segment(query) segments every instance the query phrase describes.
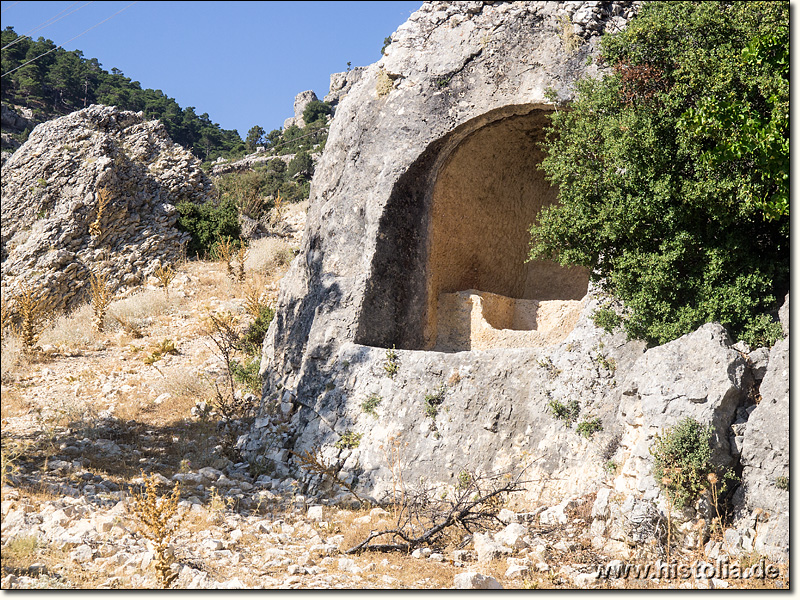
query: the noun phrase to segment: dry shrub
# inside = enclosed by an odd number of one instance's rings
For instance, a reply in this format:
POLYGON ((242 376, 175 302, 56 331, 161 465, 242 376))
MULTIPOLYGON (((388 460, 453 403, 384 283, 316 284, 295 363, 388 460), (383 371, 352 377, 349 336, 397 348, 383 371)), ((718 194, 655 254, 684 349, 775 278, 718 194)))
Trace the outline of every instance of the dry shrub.
POLYGON ((170 265, 165 266, 160 266, 154 271, 154 276, 158 279, 159 283, 164 290, 166 296, 168 296, 168 287, 177 273, 170 265))
POLYGON ((109 286, 107 274, 91 272, 90 277, 90 291, 92 308, 94 312, 94 318, 93 325, 98 332, 103 332, 106 312, 114 296, 113 292, 109 286))
POLYGON ((184 515, 178 515, 178 503, 180 499, 179 485, 177 481, 171 495, 161 499, 157 493, 157 481, 154 475, 145 478, 145 489, 140 495, 134 497, 133 510, 140 532, 143 536, 152 542, 154 550, 154 566, 160 584, 165 588, 169 588, 177 577, 177 573, 173 572, 171 568, 171 560, 173 556, 170 546, 173 538, 179 530, 184 515))
POLYGON ((93 308, 88 304, 84 304, 68 314, 56 318, 45 330, 40 337, 40 341, 43 345, 64 346, 74 348, 88 345, 97 341, 97 333, 93 324, 93 308))
POLYGON ((15 306, 15 312, 20 322, 15 330, 23 342, 23 351, 29 353, 33 352, 39 337, 46 324, 48 313, 45 302, 45 291, 40 288, 31 288, 27 283, 20 283, 18 291, 14 294, 15 306))
POLYGON ((288 265, 291 262, 295 255, 294 247, 284 239, 276 237, 265 237, 260 239, 251 241, 248 255, 245 261, 245 266, 248 271, 259 273, 270 273, 281 267, 288 265))

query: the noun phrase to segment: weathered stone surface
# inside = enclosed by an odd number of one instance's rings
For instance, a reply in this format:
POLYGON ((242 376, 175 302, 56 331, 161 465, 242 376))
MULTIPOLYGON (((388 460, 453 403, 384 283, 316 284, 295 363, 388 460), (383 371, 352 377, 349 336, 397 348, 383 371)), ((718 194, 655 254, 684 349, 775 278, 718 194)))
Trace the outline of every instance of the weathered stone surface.
POLYGON ((728 429, 734 419, 736 409, 743 401, 751 378, 746 359, 731 347, 731 342, 722 326, 708 323, 696 331, 667 344, 647 351, 636 363, 621 387, 622 395, 619 407, 619 420, 627 426, 620 445, 629 455, 616 482, 617 490, 637 490, 644 493, 657 490, 656 483, 650 474, 652 459, 649 450, 655 435, 676 425, 685 418, 692 418, 704 425, 711 425, 713 429, 712 460, 717 465, 731 467, 735 462, 730 453, 728 429))
POLYGON ((502 585, 493 577, 474 572, 466 572, 455 575, 454 580, 454 585, 455 589, 503 589, 502 585))
POLYGON ((15 289, 18 280, 45 291, 45 303, 53 310, 70 309, 82 301, 89 282, 89 271, 107 274, 111 289, 140 284, 162 264, 177 260, 188 235, 174 227, 178 216, 175 205, 181 201, 202 202, 210 198, 213 192, 211 182, 202 172, 199 162, 192 154, 170 140, 163 126, 158 121, 146 122, 141 114, 97 105, 36 126, 27 141, 4 165, 2 171, 2 284, 4 289, 15 289), (104 193, 109 202, 100 213, 100 199, 104 193))
MULTIPOLYGON (((743 504, 741 514, 745 518, 740 521, 739 529, 749 529, 749 515, 754 511, 760 512, 760 522, 755 529, 757 536, 755 540, 756 549, 778 560, 788 560, 789 532, 788 523, 789 505, 789 341, 788 336, 775 344, 771 350, 768 369, 760 386, 761 400, 750 415, 744 432, 741 457, 743 469, 741 486, 737 493, 738 504, 743 504)), ((788 306, 788 297, 784 307, 788 306)))
POLYGON ((324 101, 335 106, 348 94, 350 90, 360 79, 366 69, 365 67, 356 67, 348 71, 331 74, 330 79, 329 93, 324 97, 324 101))

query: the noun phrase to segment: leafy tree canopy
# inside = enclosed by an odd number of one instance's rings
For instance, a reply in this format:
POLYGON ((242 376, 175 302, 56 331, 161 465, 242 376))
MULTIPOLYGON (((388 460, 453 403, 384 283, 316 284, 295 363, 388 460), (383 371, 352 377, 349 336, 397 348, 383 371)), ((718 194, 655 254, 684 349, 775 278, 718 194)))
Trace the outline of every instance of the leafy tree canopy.
POLYGON ((722 322, 734 336, 752 344, 773 343, 781 328, 768 316, 789 288, 788 119, 789 86, 788 73, 789 4, 785 2, 649 2, 623 32, 602 38, 602 63, 612 68, 604 78, 580 81, 572 107, 554 112, 542 167, 559 190, 560 204, 543 210, 532 227, 531 256, 590 267, 593 279, 626 305, 621 321, 630 335, 657 344, 672 340, 710 321, 722 322))

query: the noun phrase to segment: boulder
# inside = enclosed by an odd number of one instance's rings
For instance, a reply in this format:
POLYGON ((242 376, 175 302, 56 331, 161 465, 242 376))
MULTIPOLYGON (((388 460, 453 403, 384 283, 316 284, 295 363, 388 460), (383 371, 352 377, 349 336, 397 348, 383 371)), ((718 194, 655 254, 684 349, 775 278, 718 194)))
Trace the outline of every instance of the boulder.
POLYGON ((84 300, 92 272, 106 275, 111 289, 141 284, 161 265, 178 261, 189 235, 177 229, 177 204, 182 201, 201 203, 213 197, 213 186, 200 168, 200 162, 188 151, 171 141, 160 122, 144 120, 143 114, 97 105, 38 125, 25 143, 2 167, 2 283, 4 291, 16 289, 21 281, 42 293, 41 301, 51 310, 69 310, 84 300))
POLYGON ((460 573, 454 576, 454 589, 503 589, 503 587, 495 578, 475 572, 460 573))
POLYGON ((635 364, 621 387, 622 395, 619 407, 618 419, 626 426, 620 445, 629 456, 616 483, 617 490, 635 490, 646 494, 657 492, 658 488, 651 474, 652 460, 649 450, 656 435, 689 417, 712 428, 712 462, 723 467, 731 467, 735 464, 728 438, 729 427, 734 420, 737 407, 744 401, 751 377, 747 361, 740 353, 731 348, 731 341, 721 325, 712 323, 667 344, 648 350, 635 364))

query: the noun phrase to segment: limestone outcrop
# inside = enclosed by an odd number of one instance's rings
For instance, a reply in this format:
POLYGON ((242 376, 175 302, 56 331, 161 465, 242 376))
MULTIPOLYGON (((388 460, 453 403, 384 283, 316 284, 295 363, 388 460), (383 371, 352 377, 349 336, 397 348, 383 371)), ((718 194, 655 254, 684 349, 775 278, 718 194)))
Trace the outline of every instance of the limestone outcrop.
POLYGON ((15 152, 2 168, 2 284, 5 293, 23 283, 44 293, 43 302, 52 310, 68 310, 84 299, 91 271, 107 275, 111 289, 138 285, 163 264, 177 260, 189 235, 176 229, 177 205, 182 200, 200 203, 214 196, 213 186, 200 168, 200 162, 188 151, 171 141, 160 122, 144 120, 143 114, 97 105, 36 126, 25 144, 15 152))
POLYGON ((324 101, 335 106, 345 97, 350 90, 360 79, 366 69, 365 67, 356 67, 352 69, 344 72, 331 74, 330 78, 329 93, 324 97, 324 101))
MULTIPOLYGON (((260 419, 239 446, 249 460, 301 478, 309 487, 332 484, 301 470, 291 452, 318 451, 343 479, 379 502, 392 494, 399 476, 408 484, 424 481, 456 486, 462 473, 490 473, 527 467, 531 499, 551 506, 542 518, 556 518, 577 496, 597 492, 593 545, 631 556, 631 549, 652 537, 666 506, 652 473, 652 437, 689 416, 712 428, 716 465, 736 468, 747 447, 735 423, 746 422, 757 409, 752 391, 768 366, 766 349, 742 352, 715 323, 656 349, 598 329, 590 317, 603 300, 592 290, 586 270, 564 268, 546 261, 526 263, 530 224, 540 210, 558 199, 538 168, 548 113, 570 98, 577 78, 601 74, 592 56, 602 30, 624 26, 637 7, 627 2, 429 2, 395 32, 382 60, 366 68, 340 104, 313 180, 307 224, 301 251, 281 285, 276 314, 265 340, 261 368, 265 381, 265 407, 274 408, 277 417, 260 419)), ((761 446, 775 435, 765 432, 752 441, 761 446)), ((752 464, 771 473, 777 466, 752 464)), ((697 516, 689 510, 676 521, 697 516)))

